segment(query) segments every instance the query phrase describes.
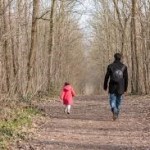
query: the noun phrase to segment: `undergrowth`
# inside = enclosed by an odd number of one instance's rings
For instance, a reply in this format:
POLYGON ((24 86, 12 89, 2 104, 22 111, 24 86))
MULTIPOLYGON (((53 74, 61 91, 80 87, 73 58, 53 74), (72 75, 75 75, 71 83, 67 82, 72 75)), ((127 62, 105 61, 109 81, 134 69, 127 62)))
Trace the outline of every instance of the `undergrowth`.
POLYGON ((0 122, 0 149, 7 149, 8 143, 12 140, 16 138, 24 139, 23 138, 25 137, 25 133, 24 133, 20 130, 23 128, 28 128, 30 127, 32 122, 32 118, 36 115, 40 113, 39 110, 30 106, 22 107, 21 109, 21 104, 19 107, 19 105, 13 108, 13 109, 9 107, 9 109, 6 107, 2 110, 9 110, 9 113, 7 111, 7 116, 6 113, 5 113, 4 117, 1 111, 0 116, 2 118, 0 122))

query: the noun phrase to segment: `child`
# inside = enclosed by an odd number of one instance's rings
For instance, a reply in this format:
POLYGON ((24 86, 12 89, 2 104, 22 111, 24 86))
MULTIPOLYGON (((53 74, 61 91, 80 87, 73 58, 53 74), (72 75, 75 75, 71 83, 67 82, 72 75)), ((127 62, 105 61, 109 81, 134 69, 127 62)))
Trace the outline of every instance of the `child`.
POLYGON ((67 107, 65 109, 65 113, 70 114, 71 105, 73 104, 73 97, 76 95, 71 85, 67 82, 66 83, 65 81, 64 86, 62 90, 61 95, 60 97, 63 102, 63 104, 67 107))

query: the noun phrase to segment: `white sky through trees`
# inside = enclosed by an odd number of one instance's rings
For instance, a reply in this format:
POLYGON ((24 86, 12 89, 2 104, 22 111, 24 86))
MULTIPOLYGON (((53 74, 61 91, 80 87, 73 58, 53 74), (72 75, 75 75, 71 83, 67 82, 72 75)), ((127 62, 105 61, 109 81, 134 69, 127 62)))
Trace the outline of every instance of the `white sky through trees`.
MULTIPOLYGON (((91 15, 94 10, 93 4, 93 0, 79 0, 75 9, 77 10, 77 13, 75 14, 78 19, 80 20, 79 22, 81 26, 81 28, 87 28, 87 23, 91 15)), ((44 9, 50 6, 50 1, 48 0, 41 0, 42 6, 44 9)))
POLYGON ((92 36, 91 31, 92 33, 92 30, 90 25, 90 21, 92 18, 91 19, 92 15, 92 14, 94 11, 94 4, 93 0, 85 0, 80 3, 82 4, 78 6, 78 11, 81 12, 82 12, 82 17, 80 19, 79 23, 82 30, 84 34, 84 40, 87 47, 88 45, 88 40, 91 40, 92 36))

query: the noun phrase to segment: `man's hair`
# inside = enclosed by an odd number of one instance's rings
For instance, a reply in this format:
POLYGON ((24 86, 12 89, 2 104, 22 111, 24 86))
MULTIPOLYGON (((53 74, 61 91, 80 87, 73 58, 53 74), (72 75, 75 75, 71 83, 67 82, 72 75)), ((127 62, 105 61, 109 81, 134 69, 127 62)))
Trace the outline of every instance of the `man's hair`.
POLYGON ((70 85, 70 83, 66 82, 65 81, 64 86, 70 85))
POLYGON ((120 61, 122 57, 122 54, 118 53, 115 53, 114 56, 115 60, 119 60, 120 61))

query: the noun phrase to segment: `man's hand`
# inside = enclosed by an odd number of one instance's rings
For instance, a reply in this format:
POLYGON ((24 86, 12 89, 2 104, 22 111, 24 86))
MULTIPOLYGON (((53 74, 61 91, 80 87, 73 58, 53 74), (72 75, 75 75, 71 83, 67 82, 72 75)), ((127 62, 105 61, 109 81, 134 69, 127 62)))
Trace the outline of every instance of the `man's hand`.
POLYGON ((129 94, 126 92, 124 92, 124 96, 127 96, 129 94))
POLYGON ((104 88, 105 91, 107 91, 107 88, 104 88))

